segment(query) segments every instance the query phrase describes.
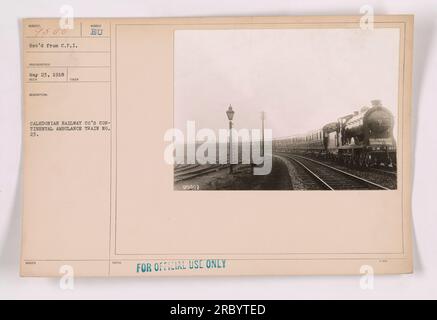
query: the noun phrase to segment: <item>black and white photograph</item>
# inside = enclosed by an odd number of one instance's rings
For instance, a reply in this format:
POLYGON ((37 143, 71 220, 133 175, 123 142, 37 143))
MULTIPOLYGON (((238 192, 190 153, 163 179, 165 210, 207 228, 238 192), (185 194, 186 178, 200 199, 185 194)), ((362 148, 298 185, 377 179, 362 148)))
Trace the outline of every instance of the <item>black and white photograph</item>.
POLYGON ((369 30, 357 28, 289 29, 179 30, 175 32, 174 57, 174 107, 175 141, 170 150, 175 155, 174 176, 174 190, 388 190, 397 188, 397 148, 400 60, 399 51, 401 34, 398 28, 384 28, 369 30))

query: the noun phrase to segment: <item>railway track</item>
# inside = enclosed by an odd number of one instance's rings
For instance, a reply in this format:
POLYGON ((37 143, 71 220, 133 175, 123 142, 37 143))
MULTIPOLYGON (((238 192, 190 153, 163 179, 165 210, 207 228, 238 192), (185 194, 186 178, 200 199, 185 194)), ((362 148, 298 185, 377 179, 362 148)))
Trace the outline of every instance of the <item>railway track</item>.
POLYGON ((375 168, 372 168, 372 170, 373 172, 382 173, 382 174, 396 176, 397 174, 396 170, 391 170, 375 168))
POLYGON ((177 182, 186 180, 190 179, 210 173, 218 171, 229 167, 229 165, 213 164, 205 165, 193 164, 195 165, 190 165, 176 166, 174 170, 174 181, 177 182))
POLYGON ((197 168, 201 165, 197 164, 193 164, 191 165, 181 165, 175 166, 174 171, 175 174, 179 174, 180 173, 189 171, 195 169, 193 168, 197 168))
POLYGON ((286 155, 286 157, 306 171, 306 176, 302 177, 303 182, 308 186, 308 189, 341 190, 387 190, 389 189, 378 184, 326 164, 303 156, 295 155, 286 155))

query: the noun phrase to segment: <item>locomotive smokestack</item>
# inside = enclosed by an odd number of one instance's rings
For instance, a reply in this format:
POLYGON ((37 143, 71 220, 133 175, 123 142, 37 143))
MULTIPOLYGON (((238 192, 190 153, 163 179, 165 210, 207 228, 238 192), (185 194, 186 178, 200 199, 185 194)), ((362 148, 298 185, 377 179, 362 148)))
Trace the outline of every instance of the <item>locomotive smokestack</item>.
POLYGON ((371 101, 372 107, 382 107, 382 105, 381 100, 373 100, 371 101))

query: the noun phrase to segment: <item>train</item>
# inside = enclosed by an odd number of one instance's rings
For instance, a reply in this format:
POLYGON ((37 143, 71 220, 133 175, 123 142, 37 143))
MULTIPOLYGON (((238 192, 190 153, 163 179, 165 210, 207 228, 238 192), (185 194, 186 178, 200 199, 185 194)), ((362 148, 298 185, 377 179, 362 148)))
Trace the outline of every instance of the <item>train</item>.
POLYGON ((394 118, 392 113, 387 108, 383 106, 380 100, 372 100, 370 106, 364 106, 358 111, 339 118, 335 121, 324 125, 323 127, 305 134, 282 138, 274 139, 272 142, 273 151, 309 155, 335 161, 351 167, 369 168, 375 166, 396 167, 396 141, 393 134, 394 126, 394 118))

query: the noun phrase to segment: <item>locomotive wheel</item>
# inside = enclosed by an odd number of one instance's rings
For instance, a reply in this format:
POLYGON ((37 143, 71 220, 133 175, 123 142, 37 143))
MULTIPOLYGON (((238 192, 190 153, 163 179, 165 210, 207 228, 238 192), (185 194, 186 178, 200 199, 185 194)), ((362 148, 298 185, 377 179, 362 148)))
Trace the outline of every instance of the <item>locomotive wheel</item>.
POLYGON ((348 165, 349 167, 353 167, 354 160, 352 155, 348 157, 348 165))
POLYGON ((365 169, 369 168, 370 164, 370 162, 369 155, 366 153, 362 153, 360 156, 360 167, 364 169, 365 169))
POLYGON ((387 162, 386 166, 388 167, 390 166, 394 168, 396 167, 396 164, 394 160, 393 162, 393 158, 389 153, 387 156, 387 162))
POLYGON ((351 162, 350 166, 353 168, 357 167, 357 158, 354 154, 351 158, 351 162))
POLYGON ((370 167, 371 160, 371 156, 370 155, 366 155, 365 160, 365 167, 368 168, 370 167))
POLYGON ((355 155, 354 156, 353 163, 353 167, 359 168, 360 166, 360 162, 361 152, 355 155))
POLYGON ((365 158, 365 153, 361 153, 363 154, 360 154, 359 161, 359 166, 360 168, 364 168, 365 158))
POLYGON ((361 155, 357 157, 356 158, 354 164, 354 165, 356 168, 360 168, 361 167, 360 163, 360 159, 361 155))

